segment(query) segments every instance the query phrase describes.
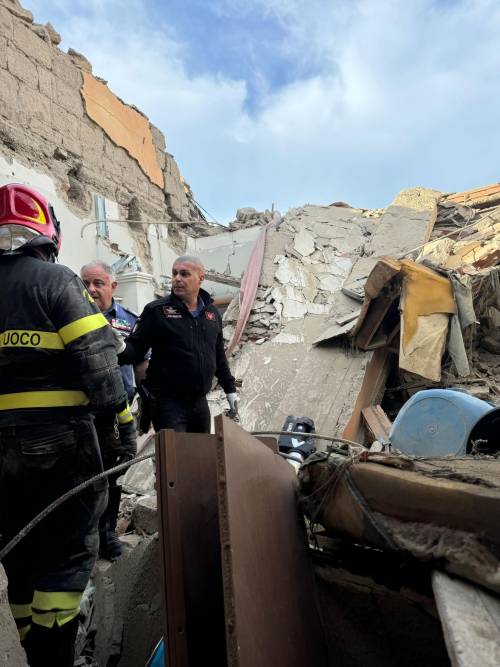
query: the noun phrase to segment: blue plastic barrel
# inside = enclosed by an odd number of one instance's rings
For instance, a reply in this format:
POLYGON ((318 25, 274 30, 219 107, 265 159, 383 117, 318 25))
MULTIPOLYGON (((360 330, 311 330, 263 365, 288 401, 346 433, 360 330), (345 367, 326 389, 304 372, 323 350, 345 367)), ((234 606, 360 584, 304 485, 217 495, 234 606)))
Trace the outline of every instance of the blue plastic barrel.
POLYGON ((415 394, 404 404, 392 426, 389 436, 392 447, 406 454, 430 457, 452 455, 466 455, 467 445, 472 428, 484 415, 496 408, 490 404, 464 392, 451 389, 432 389, 421 391, 415 394))

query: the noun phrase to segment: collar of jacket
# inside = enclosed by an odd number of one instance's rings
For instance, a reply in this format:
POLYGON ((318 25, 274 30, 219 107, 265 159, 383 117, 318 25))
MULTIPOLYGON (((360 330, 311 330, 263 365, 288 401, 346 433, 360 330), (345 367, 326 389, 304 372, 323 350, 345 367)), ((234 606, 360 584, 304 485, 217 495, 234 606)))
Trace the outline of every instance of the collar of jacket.
MULTIPOLYGON (((200 288, 198 295, 202 300, 204 305, 204 309, 213 303, 213 299, 208 292, 200 288)), ((179 298, 172 292, 171 292, 168 298, 174 304, 180 307, 184 307, 188 310, 184 302, 179 298)))

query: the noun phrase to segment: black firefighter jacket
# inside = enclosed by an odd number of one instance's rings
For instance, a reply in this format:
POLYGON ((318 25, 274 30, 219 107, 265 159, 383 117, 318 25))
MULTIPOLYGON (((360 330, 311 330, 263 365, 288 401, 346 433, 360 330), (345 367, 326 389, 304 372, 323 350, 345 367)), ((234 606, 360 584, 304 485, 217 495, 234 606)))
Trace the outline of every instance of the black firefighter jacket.
POLYGON ((125 419, 131 419, 116 356, 113 333, 77 275, 67 267, 20 254, 0 257, 0 428, 7 426, 55 421, 59 418, 77 416, 98 409, 111 408, 125 419))
POLYGON ((230 371, 224 349, 222 331, 222 319, 209 294, 201 289, 199 294, 205 305, 197 318, 193 317, 184 303, 173 294, 147 304, 137 323, 133 332, 126 340, 126 350, 120 357, 120 363, 137 363, 144 358, 147 351, 151 348, 151 357, 146 376, 145 385, 155 396, 167 396, 171 398, 193 400, 205 396, 210 390, 215 375, 226 393, 236 392, 235 381, 230 371))

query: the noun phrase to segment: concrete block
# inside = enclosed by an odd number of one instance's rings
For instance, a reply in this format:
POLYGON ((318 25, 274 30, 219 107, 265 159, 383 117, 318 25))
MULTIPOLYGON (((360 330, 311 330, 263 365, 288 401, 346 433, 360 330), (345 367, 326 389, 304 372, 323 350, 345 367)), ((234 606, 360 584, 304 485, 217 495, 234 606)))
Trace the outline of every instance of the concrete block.
POLYGON ((13 21, 12 14, 4 7, 0 6, 0 29, 1 33, 7 37, 11 38, 13 33, 13 21))
MULTIPOLYGON (((137 493, 148 495, 155 490, 155 467, 152 459, 147 459, 130 467, 126 473, 121 479, 122 485, 131 491, 137 493)), ((155 449, 155 443, 153 438, 144 448, 140 454, 145 454, 154 453, 155 449)))
POLYGON ((9 608, 7 593, 7 578, 3 567, 0 563, 0 665, 7 667, 28 667, 25 653, 20 643, 16 625, 9 608))
POLYGON ((92 150, 93 153, 97 155, 103 153, 104 147, 104 135, 102 130, 96 127, 93 123, 91 124, 87 121, 83 121, 80 126, 80 140, 84 149, 92 150))
POLYGON ((40 93, 44 95, 51 100, 56 100, 55 78, 52 72, 41 66, 37 66, 38 76, 38 88, 40 93))
POLYGON ((83 102, 78 88, 71 86, 59 78, 55 78, 55 91, 57 103, 67 111, 79 118, 82 118, 84 114, 83 102))
POLYGON ((165 137, 163 133, 154 125, 150 124, 151 133, 154 145, 162 151, 165 151, 166 146, 165 137))
POLYGON ((52 44, 56 45, 60 44, 61 40, 61 36, 60 35, 54 28, 50 22, 49 22, 45 24, 45 27, 49 36, 49 38, 52 44))
POLYGON ((117 562, 98 561, 94 577, 95 593, 95 613, 94 622, 96 631, 94 660, 101 665, 113 664, 119 667, 135 667, 146 663, 154 647, 162 635, 161 593, 159 561, 159 545, 157 536, 141 538, 135 535, 130 535, 134 539, 130 547, 126 546, 124 555, 117 562))
POLYGON ((18 0, 2 0, 3 3, 7 8, 15 17, 19 18, 27 23, 33 23, 33 15, 30 11, 23 8, 18 0))
POLYGON ((64 136, 70 136, 77 137, 79 134, 79 120, 73 115, 69 113, 59 105, 53 102, 52 103, 52 125, 54 129, 64 136))
POLYGON ((134 528, 139 534, 155 534, 158 530, 157 497, 155 492, 154 494, 143 496, 138 499, 132 512, 132 520, 134 528))
POLYGON ((14 120, 17 115, 17 103, 19 88, 19 83, 15 77, 4 69, 0 69, 0 114, 5 117, 14 120))
POLYGON ((74 64, 82 70, 87 72, 92 73, 92 66, 88 59, 82 54, 71 48, 68 48, 68 55, 74 64))
POLYGON ((32 88, 38 88, 38 74, 36 65, 31 60, 18 50, 8 47, 7 54, 7 62, 8 70, 16 77, 28 85, 32 88))
POLYGON ((14 42, 17 47, 28 56, 47 68, 50 69, 52 65, 52 50, 48 43, 37 34, 31 27, 19 21, 15 21, 13 35, 14 42))
POLYGON ((20 83, 19 90, 19 105, 25 112, 28 119, 30 119, 34 117, 39 119, 48 125, 51 125, 51 103, 49 99, 36 90, 34 90, 23 83, 20 83))
POLYGON ((7 41, 5 37, 1 37, 0 40, 0 68, 2 69, 6 69, 7 67, 7 41))
POLYGON ((62 80, 75 90, 79 90, 83 84, 83 78, 81 70, 75 66, 69 57, 65 54, 57 50, 54 50, 52 65, 52 70, 56 76, 62 80))
POLYGON ((82 148, 81 144, 78 139, 71 135, 63 135, 63 144, 64 148, 76 156, 82 156, 82 148))
POLYGON ((48 142, 58 145, 62 145, 62 136, 53 129, 51 123, 48 124, 36 117, 35 117, 30 120, 29 127, 31 131, 48 142))

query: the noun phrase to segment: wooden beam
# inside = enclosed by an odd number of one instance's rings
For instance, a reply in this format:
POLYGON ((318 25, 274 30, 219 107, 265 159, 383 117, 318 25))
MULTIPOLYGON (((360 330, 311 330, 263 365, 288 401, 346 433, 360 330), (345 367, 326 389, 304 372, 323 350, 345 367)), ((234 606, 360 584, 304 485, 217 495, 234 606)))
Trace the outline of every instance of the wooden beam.
POLYGON ((385 412, 379 404, 374 406, 369 406, 362 409, 362 415, 368 431, 373 440, 377 440, 382 443, 388 442, 388 437, 392 424, 385 412))
POLYGON ((500 663, 500 599, 487 591, 468 582, 450 576, 442 572, 435 571, 432 576, 432 583, 436 603, 450 660, 452 667, 497 667, 500 663))

